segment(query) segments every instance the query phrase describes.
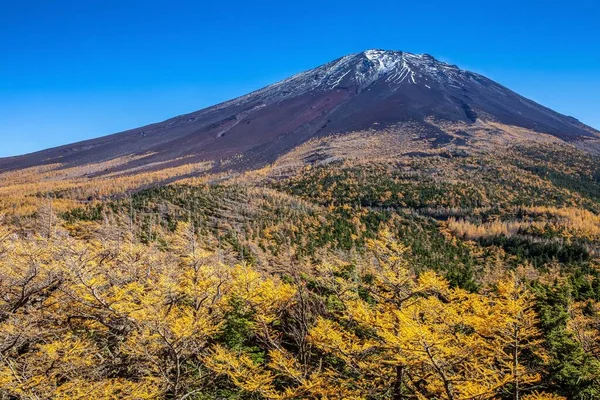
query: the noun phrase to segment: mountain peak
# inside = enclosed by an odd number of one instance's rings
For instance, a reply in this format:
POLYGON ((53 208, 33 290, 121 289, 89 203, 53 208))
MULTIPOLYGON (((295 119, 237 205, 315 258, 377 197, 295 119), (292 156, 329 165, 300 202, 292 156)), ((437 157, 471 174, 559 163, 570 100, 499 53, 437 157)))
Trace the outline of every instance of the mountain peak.
POLYGON ((347 55, 322 66, 298 75, 292 81, 297 84, 299 79, 312 79, 312 88, 319 87, 330 88, 356 86, 358 93, 377 81, 383 80, 393 91, 404 84, 431 86, 427 82, 450 83, 457 85, 459 78, 469 74, 476 75, 461 70, 457 67, 440 61, 427 54, 416 54, 393 50, 372 49, 361 52, 347 55))
POLYGON ((419 137, 443 142, 445 133, 431 124, 431 120, 463 126, 489 121, 553 135, 562 140, 577 141, 600 138, 600 133, 576 120, 557 113, 530 100, 483 76, 440 61, 429 55, 390 50, 371 49, 362 52, 350 54, 238 98, 211 107, 155 124, 99 139, 49 150, 27 156, 0 161, 0 170, 56 162, 72 165, 100 162, 120 156, 153 154, 144 162, 162 162, 192 158, 199 160, 218 160, 243 156, 246 164, 270 162, 285 152, 313 137, 398 126, 407 123, 418 127, 419 137))
MULTIPOLYGON (((368 50, 362 53, 369 61, 371 64, 371 68, 375 77, 379 77, 381 75, 387 74, 395 70, 395 71, 400 73, 405 69, 407 73, 406 78, 411 74, 410 68, 406 62, 406 57, 409 55, 399 51, 373 50, 368 50)), ((414 76, 411 76, 414 82, 414 76)))
MULTIPOLYGON (((351 56, 353 55, 358 56, 362 55, 372 61, 376 61, 383 60, 383 61, 408 59, 415 60, 421 60, 424 62, 433 62, 442 64, 450 66, 447 64, 437 59, 431 55, 426 53, 420 54, 407 52, 399 50, 371 49, 359 53, 355 53, 350 55, 351 56)), ((451 66, 452 67, 458 68, 455 66, 451 66)))
POLYGON ((220 108, 252 100, 263 99, 280 100, 307 93, 337 90, 346 90, 356 93, 360 93, 376 83, 384 84, 390 92, 396 91, 407 85, 420 85, 428 90, 432 88, 433 84, 461 86, 461 81, 467 77, 477 75, 440 61, 428 54, 416 54, 395 50, 370 49, 362 52, 349 54, 307 71, 302 72, 284 80, 244 96, 216 106, 220 108))
POLYGON ((404 53, 401 51, 392 50, 374 49, 370 49, 362 52, 365 56, 371 60, 386 58, 401 58, 404 53))

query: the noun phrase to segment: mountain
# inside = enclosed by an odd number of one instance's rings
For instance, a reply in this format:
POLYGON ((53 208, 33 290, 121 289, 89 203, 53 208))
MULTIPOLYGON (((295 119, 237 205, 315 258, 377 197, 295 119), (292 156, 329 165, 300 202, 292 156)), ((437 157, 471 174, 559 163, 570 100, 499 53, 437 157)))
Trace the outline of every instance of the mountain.
POLYGON ((444 144, 452 140, 436 121, 472 126, 489 121, 552 135, 569 143, 600 138, 600 132, 570 117, 560 114, 527 99, 483 76, 440 61, 427 54, 419 55, 398 51, 370 50, 346 56, 233 100, 162 122, 95 139, 20 156, 0 160, 0 171, 57 163, 70 167, 105 162, 119 157, 132 156, 135 160, 120 169, 158 165, 175 165, 191 161, 214 161, 236 159, 238 168, 256 167, 269 162, 311 138, 370 129, 381 130, 403 123, 417 125, 421 139, 433 139, 433 144, 444 144))
POLYGON ((51 399, 340 399, 458 399, 589 400, 600 396, 600 132, 534 103, 481 76, 434 60, 431 56, 381 51, 369 51, 351 55, 226 103, 160 123, 103 138, 0 161, 0 400, 51 399))

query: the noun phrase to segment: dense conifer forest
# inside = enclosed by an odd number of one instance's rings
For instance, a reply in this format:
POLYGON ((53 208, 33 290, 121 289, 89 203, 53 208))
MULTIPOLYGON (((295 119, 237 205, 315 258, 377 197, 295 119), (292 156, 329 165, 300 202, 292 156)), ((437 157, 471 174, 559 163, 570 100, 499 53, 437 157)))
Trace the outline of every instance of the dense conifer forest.
POLYGON ((600 162, 597 157, 567 144, 524 141, 492 151, 453 146, 390 154, 376 147, 373 135, 363 134, 360 154, 317 156, 322 142, 312 143, 261 169, 243 172, 207 172, 211 167, 203 162, 160 170, 99 174, 107 165, 70 168, 56 164, 0 174, 0 400, 40 399, 447 399, 591 399, 600 398, 600 162))

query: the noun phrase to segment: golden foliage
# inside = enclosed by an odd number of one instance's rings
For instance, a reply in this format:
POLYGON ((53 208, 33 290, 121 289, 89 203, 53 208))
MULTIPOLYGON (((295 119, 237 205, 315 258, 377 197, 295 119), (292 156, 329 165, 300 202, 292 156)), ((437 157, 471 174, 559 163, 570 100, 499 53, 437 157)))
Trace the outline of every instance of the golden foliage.
POLYGON ((0 236, 0 393, 18 398, 55 399, 80 398, 115 399, 121 397, 147 399, 190 396, 207 389, 217 376, 225 377, 238 390, 268 399, 365 398, 390 392, 419 398, 480 399, 494 398, 505 390, 521 390, 540 379, 538 374, 520 361, 524 349, 544 357, 529 294, 518 280, 509 276, 488 293, 476 294, 452 287, 434 272, 412 273, 403 255, 406 249, 385 230, 368 244, 373 258, 352 271, 343 261, 316 266, 315 285, 328 289, 327 310, 313 317, 307 309, 310 297, 303 282, 287 283, 247 265, 225 266, 203 244, 190 223, 180 223, 174 234, 167 237, 169 252, 130 241, 104 239, 76 240, 60 229, 54 236, 18 237, 3 227, 0 236), (220 341, 233 315, 246 315, 249 332, 259 349, 256 354, 220 341), (306 351, 291 352, 287 342, 293 337, 306 351), (288 320, 296 314, 298 326, 288 320))

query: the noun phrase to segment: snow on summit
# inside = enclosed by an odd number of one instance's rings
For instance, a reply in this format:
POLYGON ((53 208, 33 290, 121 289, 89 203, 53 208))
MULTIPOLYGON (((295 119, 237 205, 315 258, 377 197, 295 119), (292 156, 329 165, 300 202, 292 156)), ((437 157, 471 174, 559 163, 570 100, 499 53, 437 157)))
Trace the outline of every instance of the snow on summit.
MULTIPOLYGON (((437 60, 428 54, 419 55, 400 51, 372 49, 363 52, 351 54, 340 58, 316 68, 301 73, 240 98, 234 100, 235 105, 252 98, 273 98, 273 96, 289 97, 303 93, 336 89, 352 89, 361 92, 377 82, 385 83, 392 91, 400 89, 404 84, 415 85, 422 85, 430 90, 432 83, 447 84, 461 86, 461 81, 468 77, 476 75, 437 60)), ((229 102, 219 106, 231 105, 229 102)))

